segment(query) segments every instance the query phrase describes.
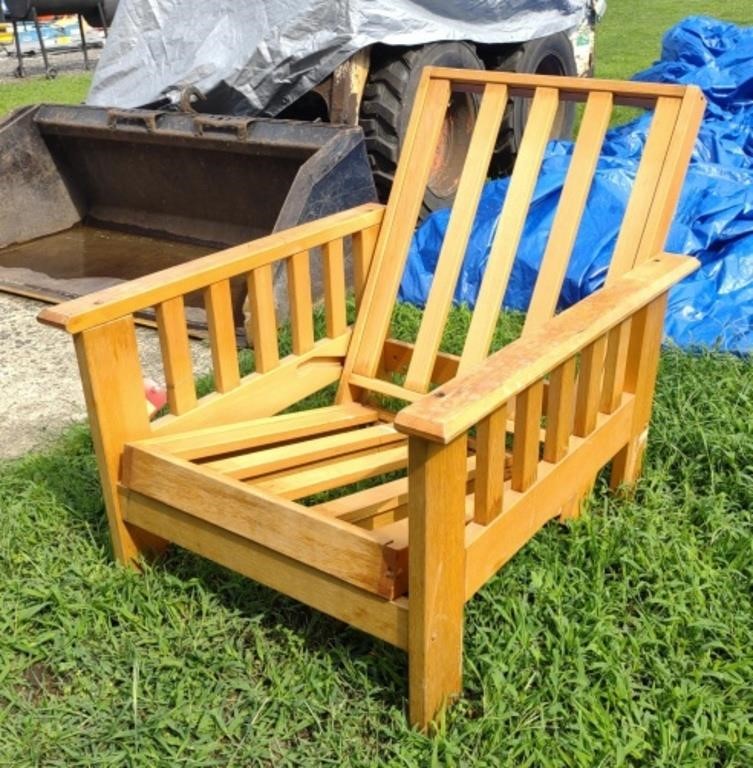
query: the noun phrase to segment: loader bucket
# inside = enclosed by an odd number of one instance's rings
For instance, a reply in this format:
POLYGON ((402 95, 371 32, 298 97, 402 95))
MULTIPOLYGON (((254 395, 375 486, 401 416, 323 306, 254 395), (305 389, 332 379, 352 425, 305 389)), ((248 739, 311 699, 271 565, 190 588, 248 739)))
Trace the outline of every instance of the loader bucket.
MULTIPOLYGON (((78 106, 42 105, 20 109, 0 124, 0 290, 52 301, 71 298, 279 230, 377 199, 360 129, 318 123, 78 106)), ((243 282, 232 286, 237 325, 242 323, 243 282)), ((315 293, 319 276, 312 274, 315 293)))

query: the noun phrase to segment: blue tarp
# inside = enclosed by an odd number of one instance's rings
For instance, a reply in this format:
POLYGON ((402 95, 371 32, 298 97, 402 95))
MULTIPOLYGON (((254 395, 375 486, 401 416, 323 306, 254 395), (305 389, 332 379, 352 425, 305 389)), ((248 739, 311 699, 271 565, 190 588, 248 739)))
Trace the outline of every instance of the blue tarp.
MULTIPOLYGON (((667 337, 684 348, 707 346, 742 354, 753 351, 753 30, 705 17, 690 17, 669 30, 663 39, 662 60, 633 79, 675 83, 695 83, 704 90, 708 105, 666 249, 694 255, 701 261, 701 268, 671 291, 666 328, 667 337)), ((601 286, 614 247, 650 119, 649 115, 608 132, 560 299, 560 309, 568 306, 601 286)), ((526 310, 573 147, 570 142, 556 141, 549 146, 503 304, 508 309, 526 310)), ((509 180, 501 179, 485 185, 454 299, 473 306, 509 180)), ((414 236, 400 290, 400 299, 421 305, 425 302, 450 212, 444 210, 429 216, 414 236)))

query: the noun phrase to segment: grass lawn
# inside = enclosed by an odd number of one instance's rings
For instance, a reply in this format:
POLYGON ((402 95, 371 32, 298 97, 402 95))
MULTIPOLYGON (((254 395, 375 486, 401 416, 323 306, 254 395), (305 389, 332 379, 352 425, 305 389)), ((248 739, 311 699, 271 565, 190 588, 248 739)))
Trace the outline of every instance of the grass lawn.
POLYGON ((13 109, 30 104, 39 103, 80 103, 85 99, 91 80, 91 74, 87 73, 62 75, 54 80, 47 80, 42 76, 28 78, 0 85, 0 116, 13 109))
MULTIPOLYGON (((304 766, 688 766, 752 766, 753 750, 753 362, 719 354, 688 355, 668 349, 663 354, 646 469, 634 500, 613 498, 599 481, 583 518, 566 526, 549 525, 466 606, 464 695, 432 739, 411 731, 405 721, 406 665, 403 653, 186 552, 176 551, 138 576, 112 563, 90 438, 84 425, 68 431, 54 449, 0 466, 0 766, 304 766)), ((600 75, 626 76, 657 58, 661 30, 687 13, 700 11, 752 24, 753 10, 740 3, 612 0, 599 36, 600 75)), ((396 319, 408 334, 416 314, 404 307, 396 319)), ((458 328, 465 319, 459 310, 451 319, 458 328)))

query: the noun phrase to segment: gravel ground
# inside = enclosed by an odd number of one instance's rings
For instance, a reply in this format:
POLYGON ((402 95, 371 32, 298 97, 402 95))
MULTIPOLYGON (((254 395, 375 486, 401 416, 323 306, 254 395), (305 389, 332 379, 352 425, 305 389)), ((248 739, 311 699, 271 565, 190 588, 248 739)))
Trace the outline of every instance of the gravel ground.
MULTIPOLYGON (((59 74, 66 73, 84 73, 83 51, 60 52, 48 51, 50 66, 55 68, 59 74)), ((16 72, 18 63, 12 46, 0 47, 0 83, 17 81, 16 72)), ((23 61, 26 77, 39 77, 45 75, 44 62, 40 53, 29 56, 24 56, 23 61)), ((102 48, 89 48, 90 69, 93 69, 101 53, 102 48)))
MULTIPOLYGON (((0 293, 0 418, 3 422, 0 437, 0 459, 17 457, 52 440, 67 426, 86 417, 85 408, 72 341, 67 333, 38 323, 35 318, 43 305, 36 301, 0 293)), ((159 345, 156 331, 144 328, 137 331, 144 375, 163 384, 159 345)), ((207 344, 194 340, 192 347, 195 369, 198 374, 210 370, 211 358, 207 344)))

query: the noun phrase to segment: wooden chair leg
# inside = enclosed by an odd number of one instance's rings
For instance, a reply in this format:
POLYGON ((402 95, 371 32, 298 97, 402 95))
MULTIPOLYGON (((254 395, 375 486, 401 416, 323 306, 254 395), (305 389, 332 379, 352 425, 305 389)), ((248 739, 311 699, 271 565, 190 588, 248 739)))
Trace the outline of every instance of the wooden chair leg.
POLYGON ((121 506, 122 501, 117 490, 122 452, 127 441, 149 436, 149 423, 146 408, 133 317, 129 316, 84 331, 74 337, 84 393, 90 416, 90 427, 100 474, 114 555, 120 563, 133 567, 139 556, 161 551, 168 544, 164 540, 124 523, 121 506))
POLYGON ((462 685, 462 649, 465 566, 464 523, 466 460, 466 435, 446 445, 440 445, 415 437, 410 437, 409 458, 409 718, 414 726, 426 730, 446 704, 460 693, 462 685))
POLYGON ((637 437, 633 437, 629 442, 613 459, 610 480, 610 488, 614 491, 620 489, 628 491, 635 485, 641 472, 643 459, 647 443, 648 430, 646 429, 637 437))
POLYGON ((584 502, 594 488, 594 478, 590 482, 581 489, 570 499, 563 505, 557 518, 560 523, 565 523, 570 520, 577 520, 581 515, 584 502))

